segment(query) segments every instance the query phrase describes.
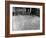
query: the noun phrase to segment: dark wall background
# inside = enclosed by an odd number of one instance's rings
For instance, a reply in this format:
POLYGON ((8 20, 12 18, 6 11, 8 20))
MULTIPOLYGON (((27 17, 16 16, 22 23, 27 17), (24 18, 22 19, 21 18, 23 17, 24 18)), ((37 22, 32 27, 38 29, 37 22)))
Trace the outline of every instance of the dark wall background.
POLYGON ((17 7, 13 7, 13 16, 16 15, 33 15, 40 16, 40 9, 38 8, 27 8, 17 7), (30 11, 30 9, 31 9, 31 10, 30 11))

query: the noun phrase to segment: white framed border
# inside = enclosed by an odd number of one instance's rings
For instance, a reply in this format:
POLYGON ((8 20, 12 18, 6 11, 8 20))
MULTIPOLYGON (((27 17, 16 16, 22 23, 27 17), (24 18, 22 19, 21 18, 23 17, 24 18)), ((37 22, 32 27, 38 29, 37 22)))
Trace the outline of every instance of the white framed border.
POLYGON ((28 33, 37 33, 42 32, 42 18, 43 14, 42 10, 42 6, 34 5, 22 5, 14 4, 10 4, 10 34, 17 34, 28 33), (21 7, 32 8, 40 8, 40 30, 30 30, 26 31, 28 30, 24 31, 12 31, 12 8, 15 7, 21 7))

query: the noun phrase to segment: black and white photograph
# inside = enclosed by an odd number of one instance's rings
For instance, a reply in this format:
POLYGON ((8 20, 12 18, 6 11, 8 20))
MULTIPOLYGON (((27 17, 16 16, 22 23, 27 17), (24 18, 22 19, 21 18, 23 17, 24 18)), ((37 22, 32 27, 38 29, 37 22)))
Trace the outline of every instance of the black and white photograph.
POLYGON ((40 9, 38 8, 32 8, 20 7, 13 7, 12 18, 12 30, 14 31, 18 31, 31 30, 39 30, 40 28, 40 9))

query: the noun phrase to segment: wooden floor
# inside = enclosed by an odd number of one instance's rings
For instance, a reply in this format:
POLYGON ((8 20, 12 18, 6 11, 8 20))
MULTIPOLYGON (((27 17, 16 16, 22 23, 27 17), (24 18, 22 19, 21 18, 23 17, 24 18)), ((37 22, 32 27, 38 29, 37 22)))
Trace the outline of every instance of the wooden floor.
POLYGON ((36 16, 31 16, 27 15, 23 16, 21 15, 17 15, 19 16, 12 16, 12 27, 13 29, 12 30, 20 31, 21 30, 35 30, 40 29, 40 17, 36 16))

